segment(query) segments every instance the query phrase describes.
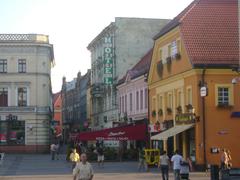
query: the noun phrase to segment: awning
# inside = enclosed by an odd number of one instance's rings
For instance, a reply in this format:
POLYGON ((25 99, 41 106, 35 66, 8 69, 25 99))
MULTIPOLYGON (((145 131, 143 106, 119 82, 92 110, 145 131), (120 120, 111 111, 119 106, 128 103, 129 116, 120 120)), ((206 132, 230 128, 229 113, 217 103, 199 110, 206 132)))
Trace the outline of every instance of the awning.
POLYGON ((80 141, 97 140, 146 140, 147 138, 147 128, 146 124, 138 124, 134 125, 130 125, 112 128, 105 129, 97 131, 87 132, 83 132, 78 134, 76 138, 76 140, 80 141))
POLYGON ((177 125, 169 129, 158 134, 151 137, 151 140, 167 140, 168 138, 169 137, 170 137, 185 131, 193 127, 194 125, 195 124, 191 124, 187 125, 177 125))

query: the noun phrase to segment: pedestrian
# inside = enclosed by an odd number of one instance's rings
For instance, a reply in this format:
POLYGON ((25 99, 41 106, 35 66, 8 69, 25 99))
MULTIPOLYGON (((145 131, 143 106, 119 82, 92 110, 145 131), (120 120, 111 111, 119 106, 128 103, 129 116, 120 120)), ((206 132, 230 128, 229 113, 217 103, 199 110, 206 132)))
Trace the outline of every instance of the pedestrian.
POLYGON ((50 146, 51 158, 53 160, 55 160, 56 148, 56 146, 53 142, 50 146))
POLYGON ((230 169, 231 169, 232 165, 232 159, 230 150, 228 150, 226 151, 227 155, 227 160, 228 160, 227 164, 227 168, 230 169))
POLYGON ((176 154, 172 156, 171 161, 173 163, 174 179, 176 180, 180 180, 180 170, 181 166, 180 164, 183 160, 182 156, 180 155, 178 150, 176 150, 175 153, 176 154))
POLYGON ((168 180, 169 178, 169 158, 166 152, 167 151, 163 151, 162 155, 160 156, 159 167, 161 168, 162 178, 164 180, 168 180))
POLYGON ((100 145, 97 149, 97 154, 98 166, 102 165, 103 168, 104 162, 104 151, 102 145, 100 145))
POLYGON ((92 166, 91 165, 88 161, 87 163, 87 157, 86 153, 82 153, 81 156, 81 162, 78 162, 73 170, 73 176, 74 176, 73 180, 92 180, 94 175, 92 166))
POLYGON ((188 161, 184 161, 184 160, 179 164, 181 165, 180 168, 180 174, 181 180, 189 180, 189 177, 190 165, 188 161))
POLYGON ((74 169, 78 161, 79 162, 80 161, 80 157, 78 153, 77 154, 76 149, 73 149, 73 151, 70 155, 70 160, 72 163, 72 169, 74 169))
POLYGON ((146 169, 144 170, 148 171, 148 168, 146 163, 145 156, 144 148, 140 149, 139 150, 139 158, 138 171, 141 171, 141 169, 146 169))
POLYGON ((222 152, 220 160, 221 164, 220 165, 221 170, 226 170, 227 169, 228 161, 228 157, 226 149, 224 149, 226 148, 222 149, 222 152))
POLYGON ((57 160, 59 160, 60 148, 60 144, 59 143, 55 145, 56 157, 57 160))

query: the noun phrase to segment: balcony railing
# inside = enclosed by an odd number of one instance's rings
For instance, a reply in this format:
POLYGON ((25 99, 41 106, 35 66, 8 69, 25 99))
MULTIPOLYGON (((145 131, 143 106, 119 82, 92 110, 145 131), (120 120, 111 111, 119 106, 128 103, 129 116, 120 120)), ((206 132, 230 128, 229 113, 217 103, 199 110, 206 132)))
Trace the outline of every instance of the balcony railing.
POLYGON ((49 39, 47 35, 35 34, 0 34, 0 43, 10 43, 14 42, 23 43, 49 43, 49 39))
POLYGON ((17 112, 23 112, 38 113, 48 113, 50 112, 50 108, 47 106, 40 107, 34 106, 19 107, 17 106, 10 106, 8 107, 0 107, 0 112, 12 113, 17 112))

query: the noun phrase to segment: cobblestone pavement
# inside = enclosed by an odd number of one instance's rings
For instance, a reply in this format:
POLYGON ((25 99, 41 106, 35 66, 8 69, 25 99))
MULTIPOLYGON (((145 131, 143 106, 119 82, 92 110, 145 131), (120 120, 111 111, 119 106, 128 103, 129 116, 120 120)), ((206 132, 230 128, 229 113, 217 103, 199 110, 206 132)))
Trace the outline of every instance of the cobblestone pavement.
MULTIPOLYGON (((47 180, 72 180, 71 171, 71 164, 65 161, 65 157, 62 155, 60 156, 60 160, 56 160, 54 161, 50 160, 50 155, 6 155, 3 165, 0 168, 0 180, 47 180)), ((137 172, 137 162, 109 162, 104 164, 104 168, 98 167, 96 163, 92 163, 93 165, 95 174, 94 179, 115 180, 120 180, 124 179, 129 180, 157 180, 161 180, 161 175, 159 169, 155 168, 151 168, 149 172, 137 172)), ((204 173, 195 172, 190 174, 190 180, 210 180, 209 176, 204 173)), ((174 180, 171 172, 170 174, 170 180, 174 180)))

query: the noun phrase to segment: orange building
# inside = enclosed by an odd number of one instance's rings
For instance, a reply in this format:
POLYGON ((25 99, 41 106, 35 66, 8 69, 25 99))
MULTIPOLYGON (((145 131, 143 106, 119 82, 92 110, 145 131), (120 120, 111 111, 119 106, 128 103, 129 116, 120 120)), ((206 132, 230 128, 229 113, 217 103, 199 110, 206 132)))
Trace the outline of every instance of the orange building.
POLYGON ((54 117, 53 121, 54 131, 55 136, 58 137, 62 135, 62 103, 61 92, 57 92, 59 93, 53 94, 54 113, 54 117))
POLYGON ((199 165, 220 163, 220 149, 226 148, 231 151, 233 159, 233 166, 240 167, 240 145, 238 141, 240 137, 239 131, 240 127, 239 111, 240 107, 240 84, 232 84, 232 80, 239 75, 231 69, 239 66, 239 50, 238 17, 237 0, 195 0, 184 10, 162 29, 159 34, 155 36, 155 42, 150 70, 148 79, 149 91, 149 118, 151 124, 160 124, 162 132, 151 137, 152 141, 152 145, 166 150, 170 156, 174 150, 179 149, 185 158, 190 157, 199 165))

